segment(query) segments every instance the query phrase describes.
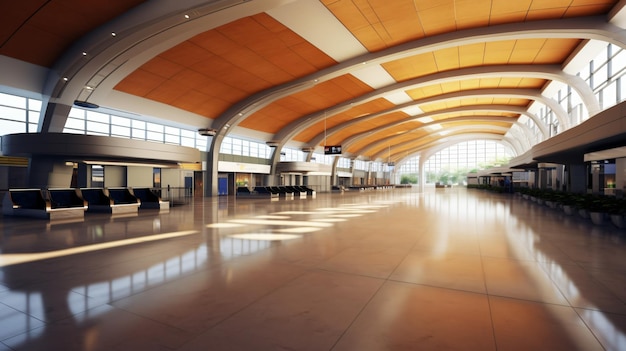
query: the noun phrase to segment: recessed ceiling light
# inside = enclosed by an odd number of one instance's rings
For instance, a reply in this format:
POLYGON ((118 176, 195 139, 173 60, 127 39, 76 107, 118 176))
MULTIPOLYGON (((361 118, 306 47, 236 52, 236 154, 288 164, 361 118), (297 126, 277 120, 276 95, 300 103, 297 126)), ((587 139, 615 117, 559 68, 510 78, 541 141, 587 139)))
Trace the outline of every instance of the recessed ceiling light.
POLYGON ((117 33, 113 32, 110 34, 114 37, 117 35, 115 34, 117 33))
POLYGON ((63 81, 68 81, 69 80, 68 77, 63 77, 63 81))
POLYGON ((184 15, 185 19, 189 19, 191 17, 187 14, 184 15))
POLYGON ((85 56, 87 55, 87 52, 82 52, 82 55, 85 56))
POLYGON ((84 87, 88 90, 93 90, 94 88, 90 86, 86 86, 84 87))

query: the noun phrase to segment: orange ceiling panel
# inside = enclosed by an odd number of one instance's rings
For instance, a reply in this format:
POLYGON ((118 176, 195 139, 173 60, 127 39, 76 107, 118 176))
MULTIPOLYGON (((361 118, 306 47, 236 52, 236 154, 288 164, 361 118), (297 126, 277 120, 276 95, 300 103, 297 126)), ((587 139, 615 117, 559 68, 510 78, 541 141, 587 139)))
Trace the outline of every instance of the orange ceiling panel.
POLYGON ((353 125, 338 132, 332 135, 332 139, 329 138, 329 143, 335 143, 339 144, 348 138, 354 135, 371 131, 375 131, 375 128, 379 127, 404 120, 409 118, 405 113, 401 112, 394 112, 377 118, 353 125))
POLYGON ((573 1, 572 6, 569 7, 563 17, 566 18, 574 17, 585 16, 589 14, 597 14, 606 13, 615 5, 610 2, 601 2, 597 3, 592 0, 593 3, 591 3, 584 5, 576 5, 577 1, 573 1))
POLYGON ((429 36, 440 34, 453 31, 457 29, 456 21, 454 21, 455 15, 455 8, 454 1, 450 0, 445 0, 441 1, 436 1, 436 5, 422 8, 419 4, 417 6, 419 10, 418 14, 422 26, 426 35, 429 36))
POLYGON ((424 36, 424 30, 421 24, 415 5, 412 0, 397 0, 392 2, 381 0, 366 1, 330 0, 322 0, 322 2, 367 49, 371 52, 377 51, 424 36))
POLYGON ((322 111, 329 107, 365 94, 372 91, 372 88, 362 82, 351 75, 348 74, 320 83, 309 89, 304 90, 285 98, 279 100, 269 105, 250 116, 240 123, 240 126, 269 133, 276 133, 287 124, 297 119, 313 113, 322 111), (280 106, 279 110, 276 106, 280 106))
POLYGON ((605 14, 618 1, 614 0, 581 1, 563 0, 518 0, 514 1, 504 0, 396 0, 392 2, 382 0, 360 1, 338 0, 322 0, 323 3, 370 52, 378 51, 389 47, 425 37, 460 30, 483 26, 546 19, 556 19, 567 17, 597 15, 605 14))
POLYGON ((479 97, 477 98, 468 98, 425 104, 418 106, 425 112, 431 112, 463 106, 484 105, 500 105, 523 106, 528 106, 531 100, 525 99, 502 98, 486 97, 479 97))
POLYGON ((371 134, 348 146, 348 152, 354 152, 369 146, 374 143, 384 140, 388 138, 393 138, 393 141, 384 142, 382 143, 388 145, 383 147, 388 147, 389 145, 397 142, 403 138, 408 140, 419 137, 427 136, 430 132, 428 129, 417 129, 422 125, 417 122, 412 122, 410 123, 404 124, 387 129, 371 133, 371 134))
MULTIPOLYGON (((229 106, 254 93, 298 78, 335 64, 331 58, 264 12, 250 17, 243 18, 198 35, 160 54, 129 75, 114 88, 120 91, 141 96, 155 101, 172 105, 213 119, 225 111, 229 106), (198 104, 190 103, 188 97, 181 99, 183 95, 192 91, 195 96, 200 96, 204 99, 198 104), (147 73, 164 79, 145 79, 147 73)), ((281 114, 280 120, 290 120, 287 116, 281 114)))
POLYGON ((579 44, 581 40, 575 39, 524 39, 522 40, 510 40, 484 43, 479 45, 470 45, 439 50, 434 52, 417 55, 385 63, 382 65, 396 81, 403 81, 444 71, 481 65, 520 64, 551 64, 562 63, 579 44))
POLYGON ((457 29, 474 28, 489 25, 489 16, 491 12, 492 0, 458 0, 454 2, 455 4, 455 17, 457 29))
POLYGON ((546 80, 542 79, 509 77, 501 77, 503 78, 483 79, 475 79, 465 80, 433 85, 405 91, 414 100, 418 100, 446 93, 456 92, 465 90, 503 88, 516 88, 539 89, 545 85, 546 80))
MULTIPOLYGON (((443 122, 441 123, 447 127, 457 127, 474 126, 472 127, 479 126, 485 126, 485 130, 489 130, 488 126, 502 127, 507 128, 511 127, 512 124, 516 122, 513 119, 510 123, 500 122, 492 122, 488 123, 488 124, 483 121, 477 121, 455 122, 443 122)), ((472 130, 476 130, 473 127, 472 130)))
MULTIPOLYGON (((383 98, 379 98, 357 106, 338 114, 326 117, 326 119, 311 126, 297 135, 294 139, 300 141, 308 142, 309 141, 316 136, 321 134, 325 131, 337 125, 351 120, 356 119, 391 108, 395 105, 383 98)), ((350 126, 350 130, 353 130, 354 126, 350 126)))
POLYGON ((116 89, 120 90, 132 95, 142 96, 142 97, 148 94, 158 86, 167 80, 163 77, 140 68, 136 70, 133 74, 124 79, 117 85, 116 89))
MULTIPOLYGON (((84 2, 64 0, 21 0, 19 1, 3 1, 0 13, 0 54, 45 67, 52 67, 56 60, 75 42, 87 33, 144 2, 145 0, 111 1, 92 1, 84 2)), ((78 51, 77 56, 82 54, 78 51)))

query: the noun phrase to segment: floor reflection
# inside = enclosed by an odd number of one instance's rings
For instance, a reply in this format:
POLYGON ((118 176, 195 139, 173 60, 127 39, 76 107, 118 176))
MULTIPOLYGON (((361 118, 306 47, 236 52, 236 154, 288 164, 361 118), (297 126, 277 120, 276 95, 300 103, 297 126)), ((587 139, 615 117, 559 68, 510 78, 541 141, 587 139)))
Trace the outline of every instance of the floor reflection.
POLYGON ((322 345, 335 345, 333 349, 394 349, 394 345, 420 345, 421 349, 443 347, 467 351, 469 345, 481 345, 481 350, 526 347, 533 349, 626 349, 626 272, 624 234, 610 226, 600 227, 509 195, 449 189, 422 193, 409 190, 390 190, 340 195, 323 193, 312 199, 277 201, 206 199, 164 213, 144 212, 133 218, 87 217, 82 222, 53 224, 4 218, 0 225, 0 344, 17 350, 63 347, 69 350, 131 348, 135 350, 205 348, 209 345, 240 345, 239 349, 293 347, 301 336, 315 334, 322 345), (254 325, 270 333, 262 336, 244 326, 254 325), (294 328, 293 337, 282 332, 286 325, 294 328))

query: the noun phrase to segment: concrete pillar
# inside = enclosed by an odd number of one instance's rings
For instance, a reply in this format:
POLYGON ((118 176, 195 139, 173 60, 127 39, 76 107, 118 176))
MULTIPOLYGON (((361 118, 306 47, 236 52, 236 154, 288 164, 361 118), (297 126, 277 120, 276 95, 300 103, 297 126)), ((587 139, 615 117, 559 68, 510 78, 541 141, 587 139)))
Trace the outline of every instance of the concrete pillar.
POLYGON ((64 159, 55 158, 47 156, 33 156, 29 161, 28 177, 27 186, 31 188, 67 188, 71 186, 73 168, 73 164, 66 164, 64 159))
POLYGON ((48 103, 46 106, 45 111, 42 111, 43 116, 40 120, 38 128, 41 133, 61 133, 63 130, 71 109, 72 107, 71 105, 67 105, 54 103, 48 103))
POLYGON ((418 184, 418 188, 419 192, 424 192, 425 190, 426 175, 425 174, 425 165, 426 161, 425 158, 420 157, 419 162, 418 184))
POLYGON ((616 192, 621 195, 626 192, 626 158, 617 158, 616 161, 616 175, 615 184, 616 192))
POLYGON ((602 191, 603 186, 600 181, 601 175, 601 166, 598 164, 592 164, 591 168, 592 186, 592 193, 595 194, 600 194, 602 191))
POLYGON ((587 184, 586 180, 587 174, 586 165, 583 163, 579 164, 569 164, 567 168, 568 171, 567 188, 569 192, 578 193, 587 193, 587 184))
POLYGON ((548 186, 548 173, 545 168, 539 168, 537 171, 537 188, 542 189, 546 189, 548 186))

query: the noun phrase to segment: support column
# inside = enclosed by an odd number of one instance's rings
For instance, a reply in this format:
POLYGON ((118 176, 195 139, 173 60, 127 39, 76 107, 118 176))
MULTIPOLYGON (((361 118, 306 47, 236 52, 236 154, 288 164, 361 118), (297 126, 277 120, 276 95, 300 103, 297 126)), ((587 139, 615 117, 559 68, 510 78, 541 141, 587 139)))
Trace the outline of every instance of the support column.
POLYGON ((338 185, 338 181, 337 168, 339 157, 334 157, 331 172, 331 178, 330 182, 331 188, 338 185))
POLYGON ((547 172, 545 168, 539 168, 537 172, 537 187, 540 189, 546 189, 547 187, 547 172))
POLYGON ((66 165, 65 160, 51 157, 49 156, 32 156, 29 161, 27 186, 33 188, 67 188, 71 186, 72 175, 73 171, 73 165, 66 165))
POLYGON ((626 191, 626 158, 617 158, 616 161, 616 177, 615 181, 616 193, 619 197, 622 197, 626 191))
POLYGON ((203 175, 204 181, 203 187, 204 189, 204 196, 206 197, 219 196, 218 185, 218 175, 219 153, 219 149, 218 145, 220 145, 224 135, 215 135, 208 143, 208 147, 206 159, 206 169, 203 170, 204 176, 203 175))
POLYGON ((419 162, 418 184, 418 188, 419 192, 424 192, 425 190, 426 175, 425 174, 425 159, 422 157, 420 157, 419 162))
POLYGON ((48 103, 46 106, 45 111, 42 111, 43 117, 44 118, 40 118, 40 122, 38 128, 39 132, 44 133, 61 133, 63 130, 72 107, 71 105, 60 104, 54 103, 48 103))
POLYGON ((580 164, 569 164, 567 168, 568 172, 567 187, 569 192, 576 193, 587 193, 587 185, 586 181, 587 173, 586 167, 584 163, 580 164))

